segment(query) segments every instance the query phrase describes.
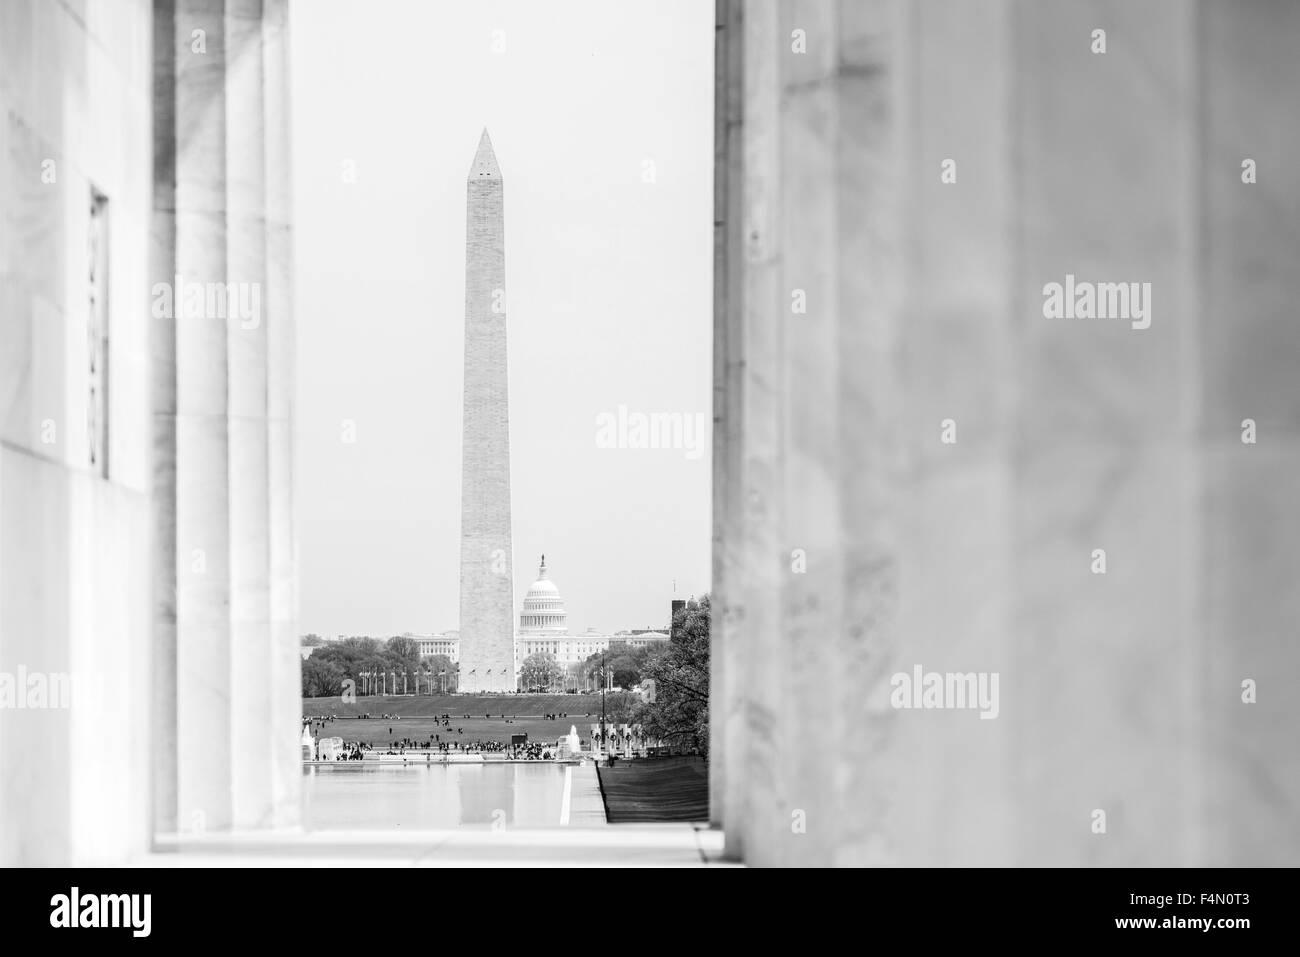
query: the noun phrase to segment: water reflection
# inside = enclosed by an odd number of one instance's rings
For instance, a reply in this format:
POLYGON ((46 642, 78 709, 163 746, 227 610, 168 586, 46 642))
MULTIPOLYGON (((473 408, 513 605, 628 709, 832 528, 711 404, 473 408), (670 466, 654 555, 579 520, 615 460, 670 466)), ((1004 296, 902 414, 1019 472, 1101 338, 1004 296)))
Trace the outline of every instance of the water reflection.
POLYGON ((355 829, 435 829, 468 826, 487 827, 498 821, 509 826, 540 827, 559 825, 564 783, 563 767, 551 764, 509 763, 415 765, 408 767, 340 762, 337 766, 306 766, 303 781, 305 825, 310 830, 355 829))

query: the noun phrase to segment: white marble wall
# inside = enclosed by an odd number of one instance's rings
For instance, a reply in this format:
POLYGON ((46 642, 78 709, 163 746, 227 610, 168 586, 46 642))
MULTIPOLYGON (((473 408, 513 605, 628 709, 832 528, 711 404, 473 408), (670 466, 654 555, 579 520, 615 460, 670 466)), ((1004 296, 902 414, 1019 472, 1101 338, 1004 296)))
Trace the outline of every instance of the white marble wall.
POLYGON ((728 853, 751 863, 1164 865, 1294 863, 1299 853, 1300 758, 1288 739, 1300 708, 1287 683, 1300 665, 1291 582, 1300 570, 1300 509, 1288 487, 1295 468, 1300 334, 1295 319, 1300 132, 1280 119, 1296 87, 1300 14, 1284 3, 1079 2, 719 2, 715 511, 714 820, 725 828, 728 853), (1084 279, 1153 283, 1153 326, 1042 317, 1042 287, 1070 272, 1084 279), (999 673, 1000 716, 891 708, 889 677, 919 664, 927 670, 999 673), (1241 444, 1241 419, 1260 422, 1259 443, 1241 444), (1242 679, 1259 680, 1258 704, 1241 702, 1242 679), (1258 161, 1259 183, 1241 183, 1242 158, 1258 161), (1107 549, 1107 574, 1092 574, 1092 549, 1107 549), (941 183, 941 162, 956 160, 957 182, 941 183), (943 419, 955 420, 957 443, 940 442, 943 419), (1091 52, 1095 28, 1107 30, 1107 53, 1091 52), (1093 811, 1106 811, 1106 833, 1093 833, 1093 811))
POLYGON ((15 0, 0 4, 0 672, 72 676, 71 708, 0 708, 0 864, 112 864, 148 849, 153 832, 292 827, 299 818, 299 677, 291 490, 293 359, 285 0, 108 0, 71 4, 15 0), (109 198, 109 473, 93 468, 88 453, 88 223, 91 185, 109 198), (262 305, 255 325, 243 317, 157 318, 154 284, 172 284, 177 273, 189 281, 244 283, 258 288, 262 305))
POLYGON ((1197 570, 1203 647, 1201 658, 1213 693, 1205 695, 1202 814, 1232 824, 1207 832, 1203 854, 1224 864, 1295 864, 1300 843, 1296 796, 1300 791, 1300 767, 1294 729, 1300 726, 1300 697, 1293 693, 1300 670, 1295 632, 1300 616, 1300 594, 1293 585, 1300 560, 1300 512, 1293 478, 1300 473, 1300 390, 1295 387, 1300 354, 1296 265, 1300 258, 1300 125, 1286 120, 1300 85, 1300 9, 1293 4, 1256 2, 1241 7, 1206 3, 1200 8, 1202 37, 1197 56, 1205 65, 1205 126, 1200 130, 1202 209, 1211 226, 1200 238, 1196 271, 1202 303, 1200 313, 1201 343, 1193 358, 1199 369, 1190 400, 1201 409, 1196 436, 1203 467, 1196 491, 1204 516, 1197 570), (1234 695, 1221 693, 1249 675, 1259 683, 1259 705, 1243 709, 1234 695), (1221 171, 1239 170, 1243 154, 1257 160, 1258 185, 1248 188, 1221 171), (1260 430, 1256 446, 1242 446, 1237 437, 1245 417, 1255 418, 1260 430))
POLYGON ((0 708, 0 865, 106 864, 146 845, 148 837, 149 675, 149 493, 150 489, 148 271, 150 178, 149 3, 138 0, 80 4, 9 0, 0 6, 0 672, 71 676, 73 692, 69 708, 0 708), (88 220, 91 185, 108 197, 109 295, 109 474, 91 467, 88 449, 88 220))

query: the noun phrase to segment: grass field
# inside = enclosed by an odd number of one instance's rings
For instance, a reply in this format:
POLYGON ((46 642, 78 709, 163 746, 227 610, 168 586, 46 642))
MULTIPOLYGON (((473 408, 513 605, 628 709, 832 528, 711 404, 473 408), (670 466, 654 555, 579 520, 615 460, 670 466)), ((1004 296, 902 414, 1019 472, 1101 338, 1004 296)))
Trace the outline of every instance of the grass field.
POLYGON ((303 698, 303 716, 337 716, 335 720, 313 730, 318 735, 342 737, 346 743, 363 741, 383 751, 406 737, 422 743, 435 734, 444 742, 463 743, 494 741, 508 743, 512 734, 527 733, 529 741, 554 742, 576 724, 580 738, 589 738, 591 723, 600 721, 600 695, 457 695, 413 696, 365 696, 350 704, 335 698, 303 698), (450 728, 443 728, 435 716, 444 713, 451 714, 450 728), (548 713, 568 715, 555 721, 542 717, 548 713), (401 716, 381 719, 380 714, 401 716), (357 718, 361 714, 370 714, 370 718, 357 718))
POLYGON ((602 767, 597 768, 609 823, 680 822, 704 822, 708 820, 708 766, 706 760, 694 756, 640 761, 619 761, 614 768, 602 767))

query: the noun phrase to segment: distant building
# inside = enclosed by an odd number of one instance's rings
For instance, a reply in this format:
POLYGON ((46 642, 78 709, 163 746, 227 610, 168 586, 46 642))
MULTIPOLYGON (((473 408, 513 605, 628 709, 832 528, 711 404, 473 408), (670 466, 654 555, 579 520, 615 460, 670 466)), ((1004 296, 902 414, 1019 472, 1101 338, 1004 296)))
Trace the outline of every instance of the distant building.
MULTIPOLYGON (((530 587, 523 600, 514 637, 514 667, 516 678, 523 661, 533 654, 542 653, 551 655, 559 665, 576 676, 576 668, 594 654, 608 652, 612 644, 622 644, 635 650, 667 643, 670 639, 667 629, 649 627, 626 630, 611 634, 590 627, 584 634, 569 634, 566 604, 550 574, 543 554, 539 565, 538 577, 530 587)), ((460 663, 461 640, 458 630, 425 635, 407 632, 406 636, 418 642, 421 659, 443 654, 454 663, 460 663)), ((462 686, 469 690, 474 684, 469 682, 462 686)), ((462 680, 469 677, 462 672, 462 680)))
POLYGON ((549 579, 544 553, 541 557, 538 577, 526 593, 520 615, 518 636, 567 636, 567 614, 564 602, 554 582, 549 579))
POLYGON ((671 640, 669 634, 661 631, 638 630, 634 631, 616 633, 611 640, 615 642, 621 642, 634 649, 640 649, 663 644, 671 640))
POLYGON ((552 654, 560 665, 581 663, 593 654, 608 650, 611 637, 591 630, 586 634, 574 636, 565 635, 557 636, 538 636, 520 635, 517 639, 517 655, 520 662, 536 652, 552 654))
POLYGON ((537 653, 551 654, 560 665, 578 664, 594 653, 608 648, 610 638, 591 629, 583 635, 569 636, 565 603, 554 582, 549 577, 544 554, 540 563, 538 577, 526 594, 519 617, 519 627, 516 637, 516 669, 531 655, 537 653))
POLYGON ((460 640, 458 634, 450 633, 437 633, 429 635, 423 635, 409 633, 405 636, 417 642, 421 659, 425 659, 440 655, 447 657, 454 663, 458 663, 460 659, 460 640))
POLYGON ((539 652, 552 655, 561 666, 578 665, 594 654, 609 651, 611 645, 620 643, 634 649, 641 649, 668 642, 670 638, 667 630, 650 627, 626 630, 610 634, 591 629, 580 635, 569 635, 565 602, 550 577, 543 554, 538 578, 530 588, 523 602, 516 639, 516 666, 531 655, 539 652))

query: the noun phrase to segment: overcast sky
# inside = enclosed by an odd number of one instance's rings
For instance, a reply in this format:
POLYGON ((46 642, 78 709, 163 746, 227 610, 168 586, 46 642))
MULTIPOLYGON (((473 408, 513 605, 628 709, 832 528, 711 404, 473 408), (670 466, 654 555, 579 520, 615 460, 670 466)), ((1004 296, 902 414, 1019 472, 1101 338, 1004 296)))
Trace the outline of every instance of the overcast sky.
POLYGON ((679 598, 709 589, 711 463, 707 433, 699 458, 682 449, 601 448, 597 442, 598 415, 619 412, 711 414, 712 106, 713 4, 699 0, 624 2, 429 2, 425 0, 298 0, 292 8, 298 351, 297 494, 303 632, 386 635, 458 628, 466 176, 483 126, 489 129, 505 182, 515 615, 542 553, 567 604, 571 632, 664 625, 675 579, 679 598), (343 420, 355 421, 355 445, 343 442, 343 420))

